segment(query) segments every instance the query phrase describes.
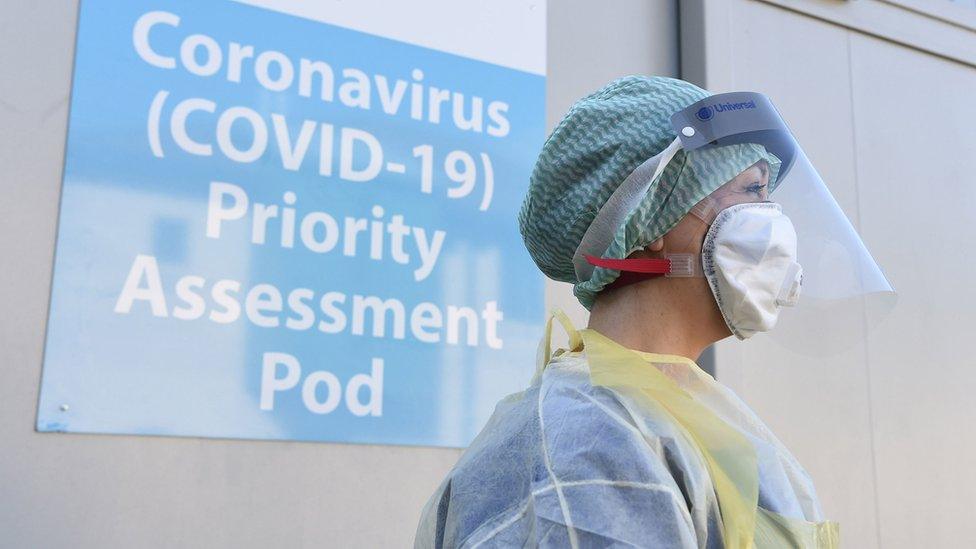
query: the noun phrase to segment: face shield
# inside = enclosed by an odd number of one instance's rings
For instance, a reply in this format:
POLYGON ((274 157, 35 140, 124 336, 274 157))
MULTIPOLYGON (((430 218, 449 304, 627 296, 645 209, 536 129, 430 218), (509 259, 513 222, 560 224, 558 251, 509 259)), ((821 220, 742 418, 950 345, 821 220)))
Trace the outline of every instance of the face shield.
MULTIPOLYGON (((871 327, 885 317, 896 301, 893 289, 774 106, 764 94, 750 92, 735 92, 709 96, 672 115, 671 124, 678 137, 661 153, 638 167, 610 197, 586 232, 573 260, 579 277, 585 281, 595 266, 619 270, 632 276, 702 276, 701 256, 665 254, 663 259, 607 259, 602 256, 615 230, 642 197, 642 190, 657 177, 678 150, 691 151, 742 144, 760 145, 773 161, 757 163, 743 181, 727 183, 697 204, 690 213, 710 225, 730 207, 747 202, 768 202, 777 203, 795 230, 795 257, 802 269, 802 290, 794 306, 781 308, 769 335, 796 352, 815 355, 833 354, 861 341, 871 327)), ((748 224, 728 230, 750 231, 748 224)))

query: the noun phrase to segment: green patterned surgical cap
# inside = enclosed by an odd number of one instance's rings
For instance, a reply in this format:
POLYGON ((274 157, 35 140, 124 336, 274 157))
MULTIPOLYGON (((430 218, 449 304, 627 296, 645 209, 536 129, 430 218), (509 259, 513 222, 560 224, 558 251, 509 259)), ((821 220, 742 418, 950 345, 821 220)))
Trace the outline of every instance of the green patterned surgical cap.
MULTIPOLYGON (((521 235, 532 258, 545 275, 553 279, 574 284, 574 293, 587 310, 591 307, 597 293, 617 278, 619 271, 595 267, 590 281, 577 281, 572 256, 599 210, 615 190, 635 168, 667 147, 677 137, 669 122, 672 114, 712 94, 688 82, 666 77, 632 75, 617 79, 575 103, 546 140, 532 172, 528 191, 518 216, 521 235)), ((656 181, 652 182, 644 199, 626 218, 603 257, 622 259, 664 235, 703 198, 759 160, 766 159, 770 166, 770 182, 775 181, 780 161, 759 144, 737 144, 691 151, 679 150, 656 181)))

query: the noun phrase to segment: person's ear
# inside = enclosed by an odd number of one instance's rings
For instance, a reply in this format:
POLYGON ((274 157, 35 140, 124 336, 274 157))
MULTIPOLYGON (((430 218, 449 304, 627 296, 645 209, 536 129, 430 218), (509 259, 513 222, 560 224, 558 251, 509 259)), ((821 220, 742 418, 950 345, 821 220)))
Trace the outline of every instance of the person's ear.
POLYGON ((647 249, 652 252, 659 252, 663 250, 664 246, 664 241, 663 237, 657 239, 647 246, 647 249))

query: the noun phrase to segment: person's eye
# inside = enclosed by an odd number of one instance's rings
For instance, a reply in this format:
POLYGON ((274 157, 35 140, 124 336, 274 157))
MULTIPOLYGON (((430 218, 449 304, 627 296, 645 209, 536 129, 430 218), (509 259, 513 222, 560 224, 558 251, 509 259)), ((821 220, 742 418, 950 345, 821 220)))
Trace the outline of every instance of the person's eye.
POLYGON ((755 194, 761 197, 767 186, 768 185, 761 183, 755 183, 746 188, 747 192, 755 194))

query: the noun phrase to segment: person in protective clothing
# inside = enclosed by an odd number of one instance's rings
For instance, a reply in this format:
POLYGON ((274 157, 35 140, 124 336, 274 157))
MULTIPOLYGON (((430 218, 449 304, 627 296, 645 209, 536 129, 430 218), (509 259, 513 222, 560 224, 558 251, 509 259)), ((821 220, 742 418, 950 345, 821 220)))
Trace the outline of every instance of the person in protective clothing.
POLYGON ((578 332, 561 312, 554 311, 547 324, 531 386, 500 401, 491 418, 425 506, 416 537, 416 547, 817 547, 837 546, 838 525, 825 520, 810 477, 780 441, 736 395, 698 367, 694 360, 707 346, 732 334, 742 339, 775 327, 780 309, 797 303, 804 274, 797 259, 798 232, 772 194, 781 184, 816 190, 803 196, 830 196, 805 166, 806 158, 762 94, 715 96, 687 82, 663 77, 627 76, 576 102, 543 145, 518 219, 525 244, 537 265, 549 278, 574 284, 574 294, 590 312, 589 327, 578 332), (569 334, 569 348, 551 352, 549 340, 554 317, 569 334), (798 181, 783 178, 791 169, 798 181))

